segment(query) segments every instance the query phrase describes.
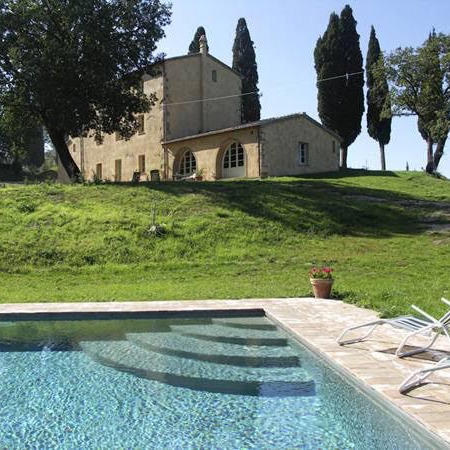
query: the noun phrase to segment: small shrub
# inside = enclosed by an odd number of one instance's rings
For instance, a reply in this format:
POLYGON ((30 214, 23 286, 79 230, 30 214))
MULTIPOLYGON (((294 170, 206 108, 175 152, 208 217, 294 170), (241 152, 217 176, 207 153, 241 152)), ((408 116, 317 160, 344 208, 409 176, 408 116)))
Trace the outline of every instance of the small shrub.
POLYGON ((87 265, 92 265, 96 264, 96 257, 93 255, 84 255, 83 258, 84 263, 87 265))
POLYGON ((36 205, 32 203, 24 201, 22 201, 17 205, 17 209, 21 212, 26 214, 33 213, 36 209, 36 205))

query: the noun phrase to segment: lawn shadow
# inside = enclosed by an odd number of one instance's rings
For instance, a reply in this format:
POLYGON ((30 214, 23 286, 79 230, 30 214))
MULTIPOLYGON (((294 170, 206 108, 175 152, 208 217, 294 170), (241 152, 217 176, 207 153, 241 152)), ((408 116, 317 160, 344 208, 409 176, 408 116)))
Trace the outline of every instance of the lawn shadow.
MULTIPOLYGON (((175 196, 198 195, 206 197, 210 203, 217 207, 232 211, 240 211, 253 217, 289 228, 297 232, 321 236, 338 235, 384 237, 399 234, 418 234, 424 231, 422 217, 443 207, 450 209, 450 202, 423 201, 413 196, 389 190, 335 184, 333 180, 349 175, 347 170, 345 176, 339 172, 326 175, 297 178, 257 180, 238 180, 206 182, 143 183, 135 186, 175 196)), ((353 176, 374 175, 374 172, 363 171, 351 171, 353 176)), ((398 176, 392 172, 381 172, 375 172, 375 176, 398 176)), ((218 219, 227 220, 226 215, 218 215, 218 219)))

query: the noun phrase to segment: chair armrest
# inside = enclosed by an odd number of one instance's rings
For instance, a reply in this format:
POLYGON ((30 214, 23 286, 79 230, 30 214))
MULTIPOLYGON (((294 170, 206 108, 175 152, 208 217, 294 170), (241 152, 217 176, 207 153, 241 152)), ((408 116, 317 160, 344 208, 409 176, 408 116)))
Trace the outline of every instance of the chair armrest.
POLYGON ((425 312, 421 309, 415 305, 411 305, 412 308, 418 312, 423 316, 436 323, 438 323, 440 322, 433 317, 425 312))

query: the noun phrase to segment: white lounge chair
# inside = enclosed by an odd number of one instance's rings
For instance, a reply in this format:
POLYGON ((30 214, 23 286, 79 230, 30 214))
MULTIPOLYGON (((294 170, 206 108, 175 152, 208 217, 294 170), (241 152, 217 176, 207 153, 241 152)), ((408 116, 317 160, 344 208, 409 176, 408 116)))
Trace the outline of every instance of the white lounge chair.
MULTIPOLYGON (((367 338, 374 331, 377 326, 387 324, 396 328, 400 328, 410 332, 402 341, 396 351, 396 356, 401 357, 407 356, 423 352, 430 348, 442 332, 448 337, 450 342, 450 336, 448 328, 450 325, 450 310, 439 319, 436 319, 416 306, 412 305, 413 309, 423 316, 423 318, 418 318, 414 316, 402 316, 391 319, 380 319, 370 322, 350 327, 344 330, 338 338, 337 343, 342 345, 359 342, 367 338), (415 335, 426 335, 431 336, 429 343, 425 346, 420 347, 414 350, 407 351, 403 351, 408 340, 415 335), (370 327, 367 333, 362 336, 350 339, 344 340, 344 336, 355 329, 370 327)), ((450 307, 450 301, 444 298, 440 299, 450 307)))
POLYGON ((401 384, 398 389, 401 394, 408 390, 421 384, 430 374, 439 370, 450 368, 450 357, 445 357, 438 362, 432 366, 428 366, 422 369, 416 371, 405 379, 401 384))

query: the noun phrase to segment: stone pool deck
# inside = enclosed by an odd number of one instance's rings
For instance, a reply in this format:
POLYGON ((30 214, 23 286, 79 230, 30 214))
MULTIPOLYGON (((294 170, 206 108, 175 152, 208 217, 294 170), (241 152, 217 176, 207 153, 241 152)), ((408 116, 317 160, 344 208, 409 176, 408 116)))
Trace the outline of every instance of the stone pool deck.
MULTIPOLYGON (((292 298, 286 299, 201 300, 193 301, 74 303, 0 304, 0 314, 9 313, 20 314, 24 313, 87 312, 143 312, 229 310, 261 309, 271 318, 309 347, 339 366, 344 373, 361 381, 368 389, 372 389, 400 410, 419 422, 427 429, 447 442, 450 449, 450 370, 444 370, 431 375, 422 386, 410 391, 407 395, 398 394, 397 388, 404 378, 414 371, 450 354, 450 343, 441 336, 435 344, 432 351, 401 359, 394 355, 395 350, 405 333, 388 326, 379 327, 366 341, 345 346, 336 345, 336 338, 345 327, 377 319, 376 313, 334 300, 321 300, 310 298, 292 298)), ((445 313, 445 304, 441 309, 445 313)))

